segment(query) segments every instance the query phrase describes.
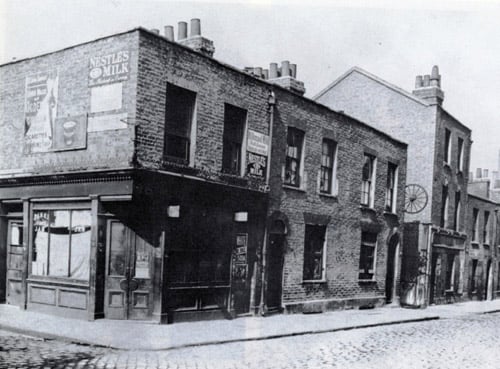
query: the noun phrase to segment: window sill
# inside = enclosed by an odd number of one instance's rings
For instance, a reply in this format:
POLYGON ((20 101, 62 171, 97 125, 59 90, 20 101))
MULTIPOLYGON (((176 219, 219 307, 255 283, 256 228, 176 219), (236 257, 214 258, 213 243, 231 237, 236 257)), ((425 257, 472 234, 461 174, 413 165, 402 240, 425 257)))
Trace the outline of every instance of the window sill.
POLYGON ((331 194, 327 193, 318 192, 319 196, 321 197, 337 200, 338 202, 338 195, 331 194))
POLYGON ((387 216, 398 217, 398 214, 395 213, 391 211, 387 211, 387 210, 383 212, 383 215, 387 216))
POLYGON ((321 279, 317 280, 303 280, 302 283, 305 284, 320 284, 327 283, 327 280, 325 279, 321 279))
POLYGON ((375 214, 376 214, 376 212, 375 208, 364 205, 360 205, 359 207, 362 211, 366 211, 371 212, 375 214))
POLYGON ((367 284, 376 283, 376 280, 372 279, 358 279, 358 283, 363 284, 367 284))
POLYGON ((283 184, 283 188, 290 190, 293 190, 299 192, 305 193, 306 191, 306 190, 300 187, 297 187, 289 185, 283 184))

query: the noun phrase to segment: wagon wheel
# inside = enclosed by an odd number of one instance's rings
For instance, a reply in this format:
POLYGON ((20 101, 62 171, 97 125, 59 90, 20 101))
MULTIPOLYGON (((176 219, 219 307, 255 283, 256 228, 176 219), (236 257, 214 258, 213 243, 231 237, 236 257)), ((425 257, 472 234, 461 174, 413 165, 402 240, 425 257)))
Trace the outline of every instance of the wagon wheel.
POLYGON ((408 213, 415 214, 420 212, 424 209, 427 204, 428 200, 428 196, 424 188, 417 184, 410 184, 405 187, 405 211, 408 213))

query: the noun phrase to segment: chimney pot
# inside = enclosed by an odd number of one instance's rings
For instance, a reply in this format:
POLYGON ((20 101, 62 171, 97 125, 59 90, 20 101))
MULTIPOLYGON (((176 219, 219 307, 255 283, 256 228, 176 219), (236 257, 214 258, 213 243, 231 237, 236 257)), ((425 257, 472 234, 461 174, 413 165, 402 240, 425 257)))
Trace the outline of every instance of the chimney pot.
POLYGON ((267 69, 263 69, 263 77, 265 80, 269 79, 269 70, 267 69))
POLYGON ((423 87, 428 87, 430 84, 430 75, 424 75, 423 87))
POLYGON ((289 61, 282 61, 281 68, 281 76, 290 76, 290 65, 289 61))
POLYGON ((483 169, 483 178, 488 178, 489 171, 487 170, 489 169, 483 169))
POLYGON ((476 179, 480 179, 482 176, 482 170, 481 168, 477 168, 476 171, 476 179))
POLYGON ((261 78, 262 76, 262 69, 261 67, 257 67, 254 69, 254 73, 255 73, 257 77, 261 78))
POLYGON ((200 36, 201 34, 201 26, 200 19, 196 18, 192 19, 191 20, 191 26, 190 33, 190 37, 196 36, 200 36))
POLYGON ((182 40, 187 38, 187 23, 182 21, 183 22, 178 22, 178 40, 182 40))
POLYGON ((423 83, 423 80, 421 75, 417 75, 416 77, 415 84, 415 89, 421 88, 423 83))
POLYGON ((295 78, 296 78, 297 68, 297 64, 290 64, 291 72, 292 77, 295 78))
POLYGON ((151 32, 155 33, 155 34, 159 35, 160 33, 159 29, 154 28, 150 30, 152 31, 151 32))
POLYGON ((437 65, 434 65, 432 69, 431 76, 432 79, 439 79, 439 70, 437 65))
POLYGON ((164 27, 165 38, 170 41, 175 41, 174 36, 174 30, 173 26, 169 26, 171 25, 164 27))
POLYGON ((278 68, 277 63, 270 63, 269 78, 271 79, 278 78, 278 68))

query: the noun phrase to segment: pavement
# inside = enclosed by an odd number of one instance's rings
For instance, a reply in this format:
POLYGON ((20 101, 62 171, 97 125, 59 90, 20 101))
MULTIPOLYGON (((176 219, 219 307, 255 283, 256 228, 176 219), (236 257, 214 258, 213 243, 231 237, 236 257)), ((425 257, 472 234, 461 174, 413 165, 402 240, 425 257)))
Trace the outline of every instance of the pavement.
POLYGON ((198 346, 236 342, 253 341, 310 334, 323 333, 432 320, 455 318, 472 314, 486 314, 500 311, 500 298, 499 300, 462 302, 453 304, 432 306, 425 309, 409 309, 391 305, 369 310, 347 310, 327 312, 319 314, 301 314, 277 315, 266 317, 243 317, 232 320, 220 320, 180 323, 169 325, 161 325, 149 322, 125 321, 102 319, 91 322, 26 311, 10 305, 0 305, 0 329, 47 339, 56 339, 68 342, 126 350, 167 350, 198 346))

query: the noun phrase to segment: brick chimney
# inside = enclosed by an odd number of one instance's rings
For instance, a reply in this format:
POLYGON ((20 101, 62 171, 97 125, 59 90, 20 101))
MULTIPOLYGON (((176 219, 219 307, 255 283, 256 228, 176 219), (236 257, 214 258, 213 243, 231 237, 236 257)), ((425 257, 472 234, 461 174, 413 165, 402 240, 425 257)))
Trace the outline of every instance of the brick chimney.
POLYGON ((415 88, 413 94, 427 101, 432 105, 442 105, 444 97, 444 93, 441 89, 441 76, 439 72, 438 66, 433 66, 432 70, 431 75, 419 75, 416 77, 415 88))
POLYGON ((279 69, 277 63, 271 63, 269 69, 263 69, 260 67, 245 67, 244 71, 257 77, 263 79, 287 89, 299 95, 304 95, 305 91, 304 83, 296 79, 297 73, 297 64, 292 64, 288 61, 283 61, 279 69))
MULTIPOLYGON (((210 57, 214 57, 213 56, 215 49, 213 41, 201 36, 201 26, 200 19, 191 19, 190 24, 190 32, 188 37, 188 26, 186 22, 178 22, 178 38, 177 42, 194 50, 210 57)), ((170 26, 165 26, 165 36, 169 41, 174 41, 173 28, 170 26)))

